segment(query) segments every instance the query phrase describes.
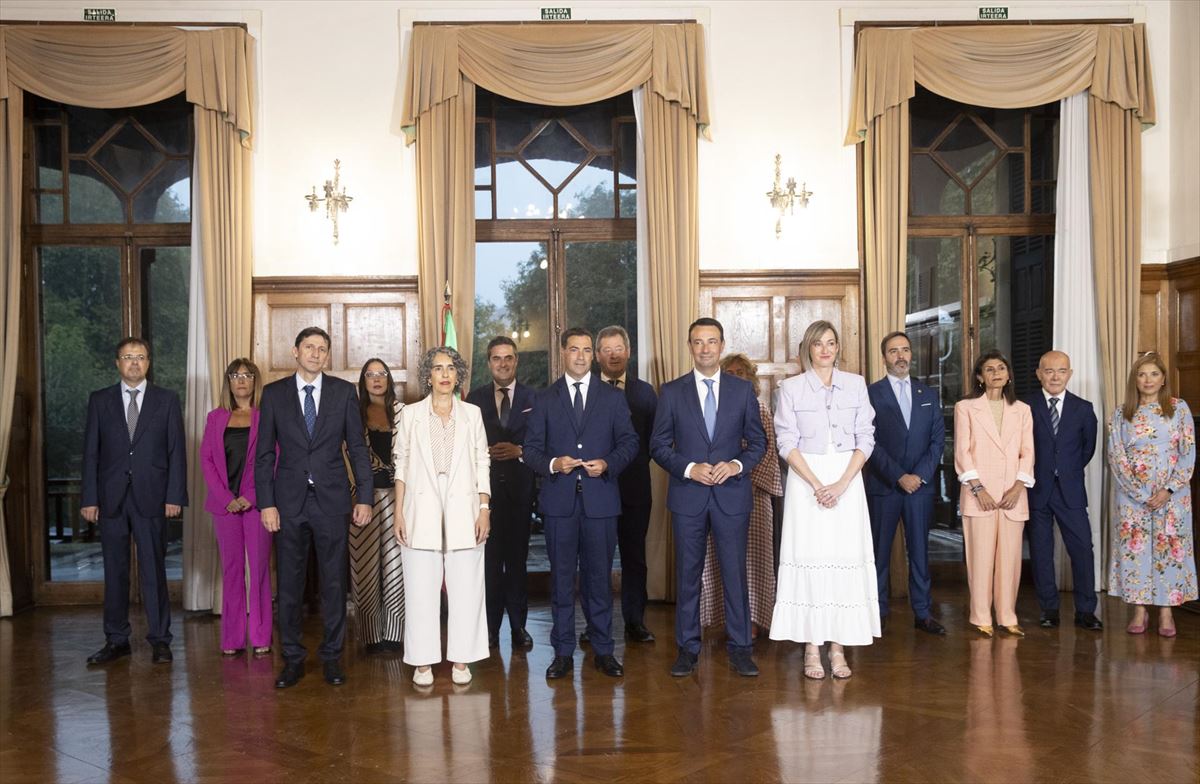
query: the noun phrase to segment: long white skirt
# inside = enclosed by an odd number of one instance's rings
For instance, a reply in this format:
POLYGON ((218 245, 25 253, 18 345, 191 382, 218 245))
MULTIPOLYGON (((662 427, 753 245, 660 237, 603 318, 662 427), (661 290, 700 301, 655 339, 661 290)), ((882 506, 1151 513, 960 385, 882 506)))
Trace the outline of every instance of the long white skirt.
MULTIPOLYGON (((787 473, 777 593, 769 638, 821 644, 829 641, 847 645, 867 645, 881 635, 876 572, 869 516, 861 473, 856 475, 834 508, 826 509, 817 502, 812 488, 790 468, 787 473)), ((803 454, 808 466, 822 483, 835 483, 844 472, 854 452, 834 452, 831 443, 825 454, 803 454)))

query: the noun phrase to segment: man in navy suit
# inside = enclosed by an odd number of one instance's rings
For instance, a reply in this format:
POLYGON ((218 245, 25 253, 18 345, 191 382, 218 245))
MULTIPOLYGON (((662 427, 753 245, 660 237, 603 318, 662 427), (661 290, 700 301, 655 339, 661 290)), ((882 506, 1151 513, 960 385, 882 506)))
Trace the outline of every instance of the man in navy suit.
POLYGON ((186 483, 186 444, 179 399, 174 392, 147 383, 151 354, 147 342, 130 336, 117 344, 115 361, 121 380, 117 385, 93 392, 89 398, 82 463, 81 516, 90 523, 99 523, 104 567, 104 647, 87 658, 89 664, 104 664, 131 653, 129 616, 130 536, 137 545, 141 594, 148 625, 147 641, 152 645, 152 662, 171 662, 170 608, 165 563, 168 518, 178 517, 188 502, 186 483))
POLYGON ((1095 614, 1097 599, 1094 587, 1093 545, 1085 484, 1085 468, 1094 455, 1097 439, 1097 422, 1092 403, 1065 390, 1072 373, 1069 357, 1061 351, 1049 351, 1041 357, 1036 373, 1042 389, 1025 400, 1032 410, 1035 450, 1034 485, 1029 491, 1030 518, 1028 532, 1035 589, 1041 609, 1040 626, 1053 628, 1059 624, 1059 596, 1055 578, 1053 521, 1057 520, 1071 564, 1075 603, 1075 624, 1087 630, 1100 630, 1104 627, 1095 614))
POLYGON ((909 568, 909 596, 917 629, 936 635, 944 635, 947 631, 931 614, 930 578, 927 545, 933 511, 935 474, 944 452, 945 425, 938 392, 910 376, 912 354, 910 341, 904 332, 893 332, 883 339, 880 346, 888 375, 868 387, 869 400, 875 412, 875 449, 868 461, 864 477, 873 537, 881 619, 886 624, 890 579, 890 560, 897 524, 903 518, 909 568))
POLYGON ((487 359, 493 382, 472 390, 466 400, 480 408, 489 446, 491 487, 491 529, 485 548, 486 611, 490 646, 497 647, 503 616, 508 613, 513 648, 531 648, 534 642, 525 628, 528 611, 527 568, 534 483, 534 472, 521 461, 528 418, 533 409, 535 392, 515 379, 519 360, 515 342, 507 336, 497 336, 488 343, 487 359))
POLYGON ((581 591, 596 668, 608 676, 623 676, 623 667, 613 654, 611 572, 621 501, 617 478, 637 453, 637 439, 624 395, 592 374, 593 349, 591 335, 582 328, 570 328, 561 335, 560 344, 565 375, 539 394, 528 422, 523 461, 543 478, 539 499, 545 519, 546 542, 551 566, 551 594, 553 613, 552 643, 556 654, 545 675, 551 679, 566 677, 573 670, 575 582, 577 564, 585 590, 581 591))
POLYGON ((346 445, 357 494, 352 516, 354 525, 366 525, 371 519, 373 486, 371 468, 355 389, 352 383, 321 373, 329 357, 330 337, 319 327, 307 327, 297 335, 292 353, 298 364, 297 372, 263 387, 255 468, 256 493, 264 527, 275 533, 279 625, 284 667, 274 685, 279 689, 294 686, 304 674, 306 651, 301 636, 302 606, 310 544, 315 545, 324 633, 319 652, 326 682, 339 686, 346 680, 339 661, 344 641, 347 580, 348 513, 351 503, 350 485, 342 449, 346 445))
POLYGON ((657 404, 657 397, 649 384, 635 376, 628 368, 630 356, 629 336, 625 328, 613 325, 600 330, 597 337, 597 355, 604 382, 624 392, 631 413, 633 426, 638 436, 638 451, 630 465, 620 474, 619 481, 622 509, 618 524, 618 542, 621 564, 621 599, 626 641, 651 642, 656 638, 644 624, 644 613, 647 601, 647 569, 645 544, 652 504, 649 445, 657 404))
POLYGON ((688 343, 695 369, 662 386, 650 443, 651 457, 670 474, 667 504, 672 516, 677 576, 676 637, 679 653, 670 673, 678 678, 691 674, 697 666, 701 640, 699 605, 708 534, 712 534, 722 577, 730 665, 742 676, 756 676, 759 671, 751 656, 751 638, 746 563, 748 529, 752 503, 750 472, 764 456, 767 442, 753 384, 719 370, 720 356, 724 349, 723 326, 713 318, 700 318, 689 327, 688 343))

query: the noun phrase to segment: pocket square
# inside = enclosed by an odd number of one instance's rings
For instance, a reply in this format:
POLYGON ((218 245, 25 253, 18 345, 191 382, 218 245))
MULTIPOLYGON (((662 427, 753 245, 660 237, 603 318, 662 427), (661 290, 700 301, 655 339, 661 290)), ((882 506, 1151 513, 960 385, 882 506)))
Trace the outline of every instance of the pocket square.
POLYGON ((932 405, 931 401, 926 403, 922 403, 921 406, 922 407, 927 407, 932 405))
POLYGON ((522 414, 526 414, 531 412, 534 409, 531 407, 521 411, 522 414))

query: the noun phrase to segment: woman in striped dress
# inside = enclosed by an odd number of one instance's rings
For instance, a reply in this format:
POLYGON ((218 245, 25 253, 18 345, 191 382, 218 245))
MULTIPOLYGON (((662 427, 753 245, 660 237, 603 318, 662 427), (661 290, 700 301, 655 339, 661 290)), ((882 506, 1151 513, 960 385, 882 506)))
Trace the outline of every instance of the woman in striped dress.
POLYGON ((369 653, 400 650, 402 646, 404 618, 404 589, 400 547, 392 533, 395 504, 393 458, 396 419, 403 404, 398 401, 390 369, 380 358, 367 360, 361 371, 358 384, 360 412, 365 426, 373 474, 374 494, 373 516, 370 524, 362 527, 351 526, 349 542, 352 598, 356 609, 358 639, 369 653))
MULTIPOLYGON (((775 602, 776 587, 774 563, 774 530, 772 497, 781 497, 783 493, 773 420, 770 410, 760 401, 760 415, 768 443, 766 455, 751 472, 753 505, 749 522, 747 554, 747 579, 752 631, 752 638, 756 639, 762 631, 769 629, 775 602)), ((715 548, 710 539, 703 572, 700 615, 702 626, 724 625, 724 606, 721 576, 715 548)), ((721 370, 757 385, 757 366, 744 354, 737 353, 726 356, 721 362, 721 370)))

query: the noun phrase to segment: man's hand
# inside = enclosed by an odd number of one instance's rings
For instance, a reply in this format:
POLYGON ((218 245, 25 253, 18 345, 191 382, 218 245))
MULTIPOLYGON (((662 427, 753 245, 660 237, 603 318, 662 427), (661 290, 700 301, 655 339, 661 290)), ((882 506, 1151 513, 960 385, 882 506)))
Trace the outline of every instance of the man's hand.
POLYGON ((85 506, 80 509, 81 515, 84 520, 90 523, 96 523, 99 518, 99 506, 85 506))
POLYGON ((603 475, 606 471, 608 466, 605 460, 597 458, 589 461, 585 461, 581 463, 588 476, 592 478, 597 478, 603 475))
POLYGON ((904 474, 899 479, 897 483, 904 492, 911 494, 917 491, 921 486, 921 481, 920 477, 914 474, 904 474))
POLYGON ((583 460, 568 456, 560 456, 552 461, 552 466, 555 472, 563 474, 567 474, 583 464, 583 460))
POLYGON ((182 506, 173 504, 165 504, 164 511, 165 517, 169 519, 179 517, 182 512, 182 506))
POLYGON ((352 517, 352 521, 355 526, 362 527, 366 525, 370 522, 372 514, 372 506, 369 504, 355 504, 352 517))
POLYGON ((261 510, 261 522, 266 530, 272 533, 280 531, 280 519, 277 507, 269 507, 261 510))
POLYGON ((729 478, 738 475, 740 471, 738 464, 731 462, 723 461, 712 467, 711 477, 713 486, 723 484, 729 478))
POLYGON ((693 481, 706 486, 710 486, 714 485, 713 474, 714 467, 707 463, 695 463, 691 468, 690 472, 687 478, 693 481))
POLYGON ((511 460, 519 458, 523 451, 521 447, 509 442, 499 442, 488 448, 489 455, 492 460, 499 461, 511 460))

